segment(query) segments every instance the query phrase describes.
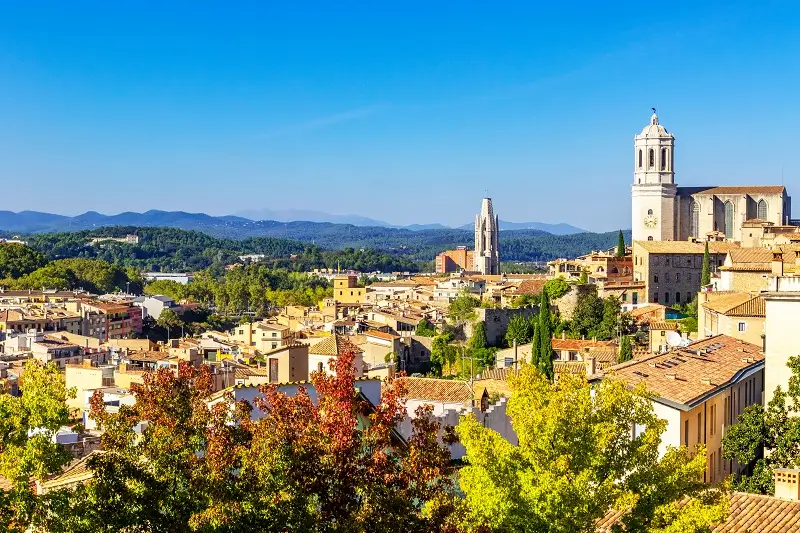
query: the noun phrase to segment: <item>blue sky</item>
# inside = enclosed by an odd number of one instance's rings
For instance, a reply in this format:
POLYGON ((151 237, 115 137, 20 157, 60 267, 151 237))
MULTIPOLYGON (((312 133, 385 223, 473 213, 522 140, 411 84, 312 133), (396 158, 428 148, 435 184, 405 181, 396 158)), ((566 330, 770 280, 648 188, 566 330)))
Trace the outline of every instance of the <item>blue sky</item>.
POLYGON ((174 2, 3 3, 0 7, 0 181, 7 193, 0 196, 0 210, 33 209, 73 215, 90 209, 106 213, 163 209, 227 214, 254 208, 305 209, 358 214, 401 224, 438 222, 457 225, 471 220, 487 190, 503 220, 566 222, 597 231, 629 226, 633 135, 647 123, 652 105, 658 107, 662 123, 676 135, 676 175, 679 185, 780 183, 781 173, 791 195, 800 177, 796 154, 800 66, 800 2, 670 2, 646 10, 627 2, 456 2, 266 2, 174 2))

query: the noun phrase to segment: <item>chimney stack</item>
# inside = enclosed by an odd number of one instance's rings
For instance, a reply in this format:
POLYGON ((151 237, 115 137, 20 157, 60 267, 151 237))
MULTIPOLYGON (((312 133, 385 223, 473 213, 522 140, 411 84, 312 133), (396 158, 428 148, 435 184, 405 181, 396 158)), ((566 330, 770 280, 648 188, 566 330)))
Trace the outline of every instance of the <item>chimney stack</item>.
POLYGON ((800 501, 800 483, 797 481, 800 476, 800 469, 779 468, 774 470, 775 493, 774 494, 776 498, 793 501, 800 501))
POLYGON ((772 274, 775 276, 783 276, 784 274, 783 256, 782 252, 773 252, 772 265, 772 274))

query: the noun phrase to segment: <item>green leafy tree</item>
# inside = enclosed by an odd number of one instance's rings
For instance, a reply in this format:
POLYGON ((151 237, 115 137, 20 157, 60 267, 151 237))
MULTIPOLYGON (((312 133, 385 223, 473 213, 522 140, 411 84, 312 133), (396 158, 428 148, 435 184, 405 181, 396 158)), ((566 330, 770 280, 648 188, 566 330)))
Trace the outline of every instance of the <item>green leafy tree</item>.
POLYGON ((616 251, 616 257, 620 258, 625 257, 626 249, 624 236, 621 229, 618 235, 618 239, 616 251))
POLYGON ((15 279, 31 273, 40 268, 44 267, 47 262, 46 258, 40 253, 25 245, 16 243, 10 243, 8 244, 0 244, 0 279, 8 278, 15 279))
POLYGON ((436 332, 434 325, 424 317, 418 324, 415 331, 415 336, 431 337, 435 336, 436 332))
POLYGON ((74 390, 67 390, 58 368, 52 364, 44 366, 34 360, 27 362, 21 384, 22 396, 16 397, 6 394, 0 394, 0 475, 9 482, 10 488, 6 490, 0 489, 0 527, 9 532, 25 532, 40 510, 42 501, 34 495, 29 484, 34 480, 44 480, 49 475, 57 472, 73 458, 60 444, 54 442, 53 436, 60 428, 68 423, 69 413, 65 401, 76 396, 74 390))
POLYGON ((171 309, 166 308, 162 310, 156 322, 158 326, 165 328, 173 328, 180 327, 183 323, 180 317, 176 312, 171 309))
POLYGON ((538 330, 539 340, 538 355, 536 359, 539 372, 550 380, 554 380, 554 374, 552 342, 551 316, 547 291, 543 291, 541 297, 539 307, 539 325, 538 330))
POLYGON ((703 259, 702 263, 701 282, 701 286, 704 287, 710 284, 711 278, 711 270, 709 248, 708 241, 705 244, 703 259))
POLYGON ((619 350, 618 359, 618 363, 623 363, 632 360, 633 356, 633 352, 631 343, 629 335, 623 335, 622 338, 619 350))
POLYGON ((532 322, 520 314, 516 314, 510 320, 505 335, 505 341, 508 346, 512 346, 516 340, 517 345, 525 344, 530 341, 532 334, 532 322))
POLYGON ((487 428, 473 415, 465 416, 457 427, 457 434, 466 451, 465 465, 460 471, 459 482, 465 498, 458 503, 462 527, 469 531, 498 531, 564 533, 596 532, 596 522, 613 509, 620 512, 619 525, 622 531, 702 533, 727 517, 729 504, 725 485, 710 488, 703 480, 706 464, 706 449, 669 448, 661 458, 658 449, 667 424, 653 412, 650 398, 641 387, 631 390, 620 380, 608 379, 591 388, 582 377, 563 376, 555 385, 530 366, 524 364, 520 374, 511 380, 513 394, 508 402, 508 412, 519 440, 519 445, 512 444, 492 429, 487 428), (632 437, 631 427, 646 428, 632 437), (677 513, 677 504, 688 500, 677 513))
POLYGON ((571 288, 568 282, 563 277, 559 277, 547 281, 544 285, 544 291, 547 295, 548 300, 552 301, 561 298, 569 292, 571 288))
POLYGON ((432 342, 430 358, 431 366, 431 370, 434 375, 441 376, 444 365, 450 361, 451 357, 452 348, 450 345, 454 338, 452 333, 447 332, 435 337, 432 342))
POLYGON ((144 293, 149 296, 160 295, 165 295, 177 301, 180 301, 186 298, 190 285, 185 285, 172 280, 156 280, 148 283, 144 288, 144 293))
POLYGON ((510 307, 514 308, 527 307, 533 305, 535 305, 538 300, 537 295, 531 294, 522 294, 513 298, 510 303, 510 307))
POLYGON ((586 285, 588 282, 588 272, 586 269, 582 269, 581 272, 578 282, 579 285, 586 285))
POLYGON ((487 347, 488 343, 486 335, 485 324, 482 322, 476 322, 473 327, 473 333, 469 340, 469 348, 473 350, 482 349, 487 347))
POLYGON ((449 304, 448 314, 455 322, 464 322, 470 320, 474 320, 476 316, 475 310, 480 304, 479 299, 468 292, 464 291, 449 304))
POLYGON ((800 418, 796 413, 800 412, 800 356, 792 356, 788 362, 791 373, 787 391, 777 388, 772 399, 766 407, 760 404, 754 404, 747 407, 725 434, 722 441, 725 460, 734 459, 742 465, 752 465, 752 473, 741 477, 735 484, 735 489, 753 493, 770 494, 774 493, 774 481, 773 472, 775 468, 796 468, 800 463, 800 418), (769 449, 769 454, 761 454, 764 448, 769 449))

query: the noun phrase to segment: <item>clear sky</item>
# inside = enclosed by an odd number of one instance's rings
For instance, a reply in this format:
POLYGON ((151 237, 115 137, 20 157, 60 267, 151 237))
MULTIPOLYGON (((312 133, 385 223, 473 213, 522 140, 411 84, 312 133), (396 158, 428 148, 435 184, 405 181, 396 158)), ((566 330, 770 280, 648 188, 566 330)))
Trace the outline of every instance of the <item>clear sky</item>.
POLYGON ((800 113, 800 2, 751 1, 638 3, 622 2, 215 2, 2 2, 0 10, 0 210, 31 209, 69 214, 92 210, 108 213, 162 209, 228 214, 252 208, 307 209, 363 215, 399 224, 470 222, 487 190, 503 220, 566 222, 596 231, 629 227, 634 135, 649 121, 650 107, 657 106, 662 123, 676 135, 676 177, 679 185, 780 184, 782 174, 790 193, 800 194, 798 156, 800 113))

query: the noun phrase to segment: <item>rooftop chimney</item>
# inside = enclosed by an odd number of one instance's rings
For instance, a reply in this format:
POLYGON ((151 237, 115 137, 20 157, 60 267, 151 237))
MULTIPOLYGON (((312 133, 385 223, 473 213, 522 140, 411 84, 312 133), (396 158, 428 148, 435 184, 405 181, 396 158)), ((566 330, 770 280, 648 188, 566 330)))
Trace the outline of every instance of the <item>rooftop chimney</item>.
POLYGON ((772 274, 775 276, 783 276, 784 274, 783 256, 782 252, 773 252, 772 263, 772 274))
POLYGON ((775 497, 787 500, 796 501, 800 501, 800 483, 797 481, 800 476, 800 469, 779 468, 774 470, 775 492, 775 497))

